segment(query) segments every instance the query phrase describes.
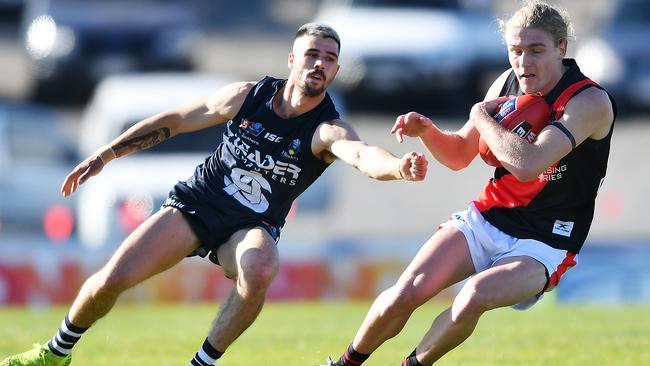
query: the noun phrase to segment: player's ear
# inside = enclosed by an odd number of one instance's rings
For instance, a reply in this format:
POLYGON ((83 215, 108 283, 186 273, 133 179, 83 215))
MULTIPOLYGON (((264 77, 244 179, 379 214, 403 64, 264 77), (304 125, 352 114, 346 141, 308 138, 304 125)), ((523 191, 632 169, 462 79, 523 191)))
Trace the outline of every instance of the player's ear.
POLYGON ((340 65, 338 64, 337 64, 335 73, 334 74, 332 78, 332 80, 335 78, 338 73, 340 69, 340 65))
POLYGON ((560 53, 560 57, 563 58, 566 56, 567 49, 568 45, 568 41, 565 39, 563 40, 561 40, 558 46, 560 53))
POLYGON ((288 68, 291 69, 293 68, 293 64, 295 56, 294 57, 293 51, 291 51, 288 56, 288 68))

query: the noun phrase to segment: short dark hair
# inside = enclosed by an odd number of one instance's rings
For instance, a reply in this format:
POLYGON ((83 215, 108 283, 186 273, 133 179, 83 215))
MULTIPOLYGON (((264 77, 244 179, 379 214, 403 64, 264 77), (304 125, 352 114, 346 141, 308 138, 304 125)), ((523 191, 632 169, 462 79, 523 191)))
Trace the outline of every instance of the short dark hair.
POLYGON ((337 43, 338 47, 338 51, 340 52, 341 44, 339 36, 337 32, 331 27, 327 25, 319 23, 306 23, 299 28, 296 33, 294 40, 299 38, 305 35, 310 36, 316 36, 324 38, 328 38, 333 39, 337 43))

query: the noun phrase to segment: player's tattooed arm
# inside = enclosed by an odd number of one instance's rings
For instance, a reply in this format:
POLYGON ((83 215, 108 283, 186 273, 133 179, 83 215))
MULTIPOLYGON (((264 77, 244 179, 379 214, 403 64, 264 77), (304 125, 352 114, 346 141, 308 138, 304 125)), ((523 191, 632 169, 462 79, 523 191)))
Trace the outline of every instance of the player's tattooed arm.
POLYGON ((65 197, 69 196, 77 190, 78 186, 82 184, 90 178, 100 173, 108 162, 118 157, 149 148, 167 139, 171 136, 171 129, 168 127, 161 127, 140 136, 132 136, 138 133, 137 127, 132 130, 127 131, 117 139, 113 146, 109 144, 103 146, 96 152, 76 166, 70 174, 66 177, 62 186, 61 191, 65 197))
POLYGON ((112 147, 116 157, 123 156, 135 152, 147 149, 160 143, 170 137, 170 128, 163 127, 140 136, 134 137, 118 143, 112 147))

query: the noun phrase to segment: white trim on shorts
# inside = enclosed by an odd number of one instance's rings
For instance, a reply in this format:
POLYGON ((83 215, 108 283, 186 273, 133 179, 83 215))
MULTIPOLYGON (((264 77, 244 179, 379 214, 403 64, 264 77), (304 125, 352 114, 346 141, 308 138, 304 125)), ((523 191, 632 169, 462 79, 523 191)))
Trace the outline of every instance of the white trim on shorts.
MULTIPOLYGON (((545 266, 547 273, 547 280, 557 272, 561 275, 567 268, 560 271, 561 264, 566 266, 565 258, 569 257, 577 263, 577 256, 565 250, 557 249, 537 240, 531 239, 519 239, 503 232, 486 221, 474 204, 472 202, 466 210, 455 212, 445 224, 452 224, 463 233, 467 241, 473 264, 477 273, 492 267, 499 259, 518 256, 527 256, 536 260, 545 266)), ((544 292, 554 290, 556 283, 549 286, 539 294, 511 307, 521 310, 527 309, 540 300, 544 292)))

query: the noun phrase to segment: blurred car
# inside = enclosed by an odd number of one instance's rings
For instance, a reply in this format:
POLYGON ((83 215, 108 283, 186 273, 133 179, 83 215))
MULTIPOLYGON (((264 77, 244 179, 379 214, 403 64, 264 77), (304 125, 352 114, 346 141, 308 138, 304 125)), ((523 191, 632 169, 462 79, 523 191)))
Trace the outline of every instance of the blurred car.
POLYGON ((85 101, 98 80, 110 74, 148 70, 188 70, 192 67, 191 57, 192 37, 199 22, 195 1, 167 0, 32 0, 27 3, 24 13, 21 32, 26 51, 32 63, 34 97, 49 101, 67 102, 72 101, 85 101))
POLYGON ((18 232, 27 233, 39 233, 52 229, 58 233, 54 239, 59 240, 66 240, 72 232, 74 221, 72 207, 74 199, 64 199, 59 191, 61 184, 71 168, 78 160, 75 143, 64 129, 64 123, 61 116, 49 108, 30 104, 12 103, 0 103, 0 233, 18 232), (58 223, 59 227, 50 227, 58 223))
POLYGON ((315 20, 329 25, 336 29, 341 38, 342 48, 340 59, 341 68, 337 77, 338 86, 348 95, 352 93, 371 96, 410 97, 435 93, 450 95, 462 99, 485 95, 490 82, 507 67, 507 56, 497 27, 486 7, 467 8, 462 0, 407 0, 331 0, 323 2, 315 20))
POLYGON ((615 5, 610 17, 603 24, 599 34, 580 43, 576 53, 576 58, 580 65, 583 72, 589 77, 598 82, 613 94, 621 110, 626 111, 650 110, 650 48, 647 41, 650 36, 650 3, 646 0, 619 0, 615 5))

